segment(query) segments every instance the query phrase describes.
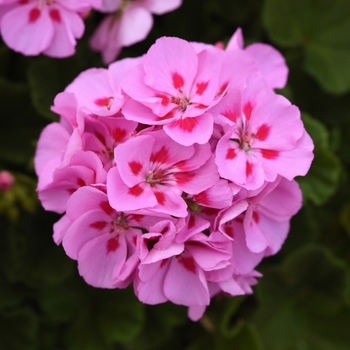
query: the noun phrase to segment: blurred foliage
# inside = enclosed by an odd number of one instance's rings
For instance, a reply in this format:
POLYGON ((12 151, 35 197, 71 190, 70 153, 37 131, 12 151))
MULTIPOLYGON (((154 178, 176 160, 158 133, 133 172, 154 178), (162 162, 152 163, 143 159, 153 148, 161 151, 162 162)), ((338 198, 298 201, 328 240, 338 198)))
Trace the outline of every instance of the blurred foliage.
POLYGON ((7 169, 16 177, 16 183, 9 192, 0 193, 0 348, 4 350, 62 350, 125 350, 204 350, 208 349, 263 350, 346 350, 350 348, 349 274, 350 270, 350 190, 349 186, 350 156, 350 1, 344 0, 184 0, 183 6, 176 11, 155 18, 155 25, 147 40, 122 51, 121 57, 142 55, 159 35, 178 36, 188 40, 213 43, 228 40, 237 27, 242 27, 246 44, 265 41, 280 50, 286 58, 290 71, 288 86, 282 92, 303 111, 303 121, 315 144, 315 159, 308 176, 298 179, 303 191, 304 207, 293 219, 289 236, 281 251, 276 256, 266 259, 257 269, 264 274, 251 296, 232 298, 221 295, 214 297, 204 316, 197 324, 188 320, 186 308, 168 303, 154 306, 143 305, 134 297, 132 289, 120 290, 97 290, 85 284, 78 275, 76 266, 52 240, 52 226, 59 216, 42 210, 36 198, 33 162, 36 141, 43 127, 57 118, 50 110, 54 97, 85 68, 103 66, 99 56, 88 48, 88 38, 102 16, 92 14, 86 21, 87 29, 74 57, 58 60, 46 57, 23 57, 0 44, 0 170, 7 169))

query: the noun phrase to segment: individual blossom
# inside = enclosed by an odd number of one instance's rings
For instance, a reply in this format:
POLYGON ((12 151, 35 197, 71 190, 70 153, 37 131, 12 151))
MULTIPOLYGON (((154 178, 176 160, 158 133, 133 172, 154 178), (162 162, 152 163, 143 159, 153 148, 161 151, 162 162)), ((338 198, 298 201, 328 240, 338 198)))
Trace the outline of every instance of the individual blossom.
POLYGON ((84 23, 79 13, 101 5, 101 0, 3 0, 0 5, 6 12, 2 14, 1 23, 1 32, 4 42, 13 50, 29 56, 38 55, 42 53, 48 56, 61 58, 73 55, 75 53, 76 39, 81 38, 84 32, 84 23))
POLYGON ((124 288, 132 281, 131 276, 139 263, 138 250, 142 233, 141 227, 146 230, 157 222, 160 218, 142 215, 119 212, 110 207, 106 193, 92 187, 83 187, 72 195, 67 205, 66 224, 65 231, 62 237, 62 244, 68 256, 77 261, 80 275, 92 286, 106 288, 124 288))
POLYGON ((98 10, 109 14, 102 21, 90 40, 90 45, 93 50, 101 52, 104 63, 108 64, 115 60, 122 48, 132 45, 145 39, 149 33, 153 25, 153 19, 152 14, 161 15, 167 12, 175 10, 181 5, 182 0, 103 0, 102 7, 98 10))
POLYGON ((209 145, 183 146, 178 144, 167 136, 163 130, 143 134, 115 147, 115 156, 116 166, 109 171, 107 179, 107 187, 111 206, 119 211, 142 209, 148 209, 167 214, 182 217, 187 216, 187 205, 182 196, 183 191, 187 193, 198 193, 214 185, 219 178, 210 150, 209 145))
POLYGON ((232 90, 223 98, 220 104, 212 109, 211 113, 217 116, 216 121, 223 126, 225 134, 219 141, 216 148, 216 161, 220 175, 238 185, 250 190, 255 190, 262 186, 265 181, 272 182, 280 175, 290 180, 299 175, 304 176, 309 169, 313 156, 313 144, 311 138, 306 132, 301 121, 299 109, 282 96, 274 93, 267 87, 263 79, 252 76, 247 80, 247 87, 242 91, 238 89, 232 90))

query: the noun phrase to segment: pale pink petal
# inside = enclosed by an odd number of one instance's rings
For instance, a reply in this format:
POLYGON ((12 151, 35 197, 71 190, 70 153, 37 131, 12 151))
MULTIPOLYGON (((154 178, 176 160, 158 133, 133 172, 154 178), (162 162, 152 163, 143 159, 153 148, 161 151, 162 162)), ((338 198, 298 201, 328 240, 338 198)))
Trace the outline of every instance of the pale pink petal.
POLYGON ((51 43, 53 38, 54 32, 53 24, 46 7, 41 10, 37 8, 36 4, 31 3, 11 10, 3 16, 1 24, 2 36, 5 43, 13 50, 26 55, 37 55, 47 49, 51 43))
POLYGON ((227 45, 226 50, 232 50, 239 49, 243 49, 244 45, 244 40, 242 30, 241 28, 237 28, 237 29, 232 36, 229 41, 227 45))
POLYGON ((168 1, 160 0, 141 0, 139 6, 141 6, 145 8, 151 12, 158 15, 161 15, 167 12, 173 11, 174 10, 181 6, 182 2, 182 0, 166 0, 168 1))

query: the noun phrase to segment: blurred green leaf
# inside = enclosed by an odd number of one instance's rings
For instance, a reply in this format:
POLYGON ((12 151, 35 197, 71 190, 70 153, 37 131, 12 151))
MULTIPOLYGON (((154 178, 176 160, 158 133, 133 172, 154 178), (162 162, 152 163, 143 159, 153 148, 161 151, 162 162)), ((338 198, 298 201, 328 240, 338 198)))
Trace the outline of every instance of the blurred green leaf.
POLYGON ((265 347, 270 350, 319 349, 345 349, 343 344, 349 344, 350 334, 345 335, 333 344, 334 339, 329 339, 325 333, 318 333, 313 321, 318 319, 319 327, 343 311, 346 306, 349 283, 349 276, 346 265, 341 261, 334 257, 332 253, 324 247, 316 246, 306 246, 291 254, 282 265, 268 268, 264 272, 264 276, 260 281, 258 287, 258 295, 261 305, 256 317, 256 325, 262 337, 265 347), (323 343, 322 347, 316 347, 323 343))
POLYGON ((36 337, 38 329, 38 319, 34 312, 28 308, 19 308, 2 312, 0 314, 0 345, 2 350, 18 350, 29 349, 27 350, 35 349, 36 337))
POLYGON ((305 177, 300 177, 297 179, 303 192, 304 200, 310 200, 317 205, 321 205, 328 201, 329 197, 334 194, 338 186, 341 173, 341 163, 338 157, 330 149, 328 132, 324 125, 319 121, 304 113, 302 117, 305 127, 307 131, 313 139, 315 147, 314 152, 315 157, 308 173, 305 177))
POLYGON ((67 85, 70 84, 79 73, 86 68, 83 61, 74 56, 66 59, 60 60, 59 61, 46 58, 41 58, 32 63, 28 71, 28 78, 33 105, 42 116, 52 121, 58 120, 58 116, 50 110, 56 95, 64 90, 67 85))
POLYGON ((346 0, 266 0, 263 16, 263 22, 270 36, 274 41, 283 46, 290 47, 302 46, 305 51, 305 68, 322 86, 327 91, 333 93, 342 93, 350 90, 350 71, 347 66, 350 60, 350 36, 347 34, 350 30, 350 2, 346 0))

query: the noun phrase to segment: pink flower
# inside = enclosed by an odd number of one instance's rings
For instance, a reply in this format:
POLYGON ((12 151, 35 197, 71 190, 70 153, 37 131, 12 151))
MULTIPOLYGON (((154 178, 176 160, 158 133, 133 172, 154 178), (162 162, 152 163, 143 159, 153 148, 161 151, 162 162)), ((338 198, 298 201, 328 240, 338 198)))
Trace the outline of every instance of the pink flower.
POLYGON ((20 0, 18 1, 8 1, 3 3, 8 12, 2 16, 1 25, 1 31, 3 39, 10 48, 25 55, 37 55, 41 53, 54 57, 66 57, 74 54, 75 50, 76 40, 82 36, 84 31, 84 24, 79 14, 89 9, 93 6, 98 6, 102 0, 20 0), (12 4, 12 6, 7 6, 7 4, 12 4))
POLYGON ((217 122, 221 124, 226 132, 224 136, 219 140, 216 150, 216 162, 221 176, 249 190, 255 190, 262 186, 265 181, 273 182, 279 174, 290 180, 299 175, 305 175, 310 167, 313 156, 313 144, 311 139, 304 129, 299 110, 283 97, 275 94, 269 89, 261 78, 250 77, 247 82, 247 86, 242 92, 238 89, 230 91, 223 99, 220 104, 212 109, 211 113, 217 115, 217 122))
POLYGON ((109 13, 114 11, 115 13, 106 17, 101 23, 93 35, 90 41, 90 45, 93 50, 102 53, 103 61, 108 64, 115 60, 122 48, 126 46, 130 46, 145 39, 151 30, 153 23, 152 13, 160 15, 178 8, 181 4, 183 0, 136 0, 132 1, 128 0, 104 0, 100 11, 109 13))
POLYGON ((219 179, 208 145, 188 146, 182 146, 173 141, 162 131, 157 131, 130 139, 123 144, 117 146, 115 150, 115 160, 117 165, 108 172, 107 185, 111 206, 119 211, 127 211, 139 209, 149 209, 159 212, 182 217, 187 216, 187 205, 181 195, 183 191, 190 193, 198 193, 215 184, 219 179))

